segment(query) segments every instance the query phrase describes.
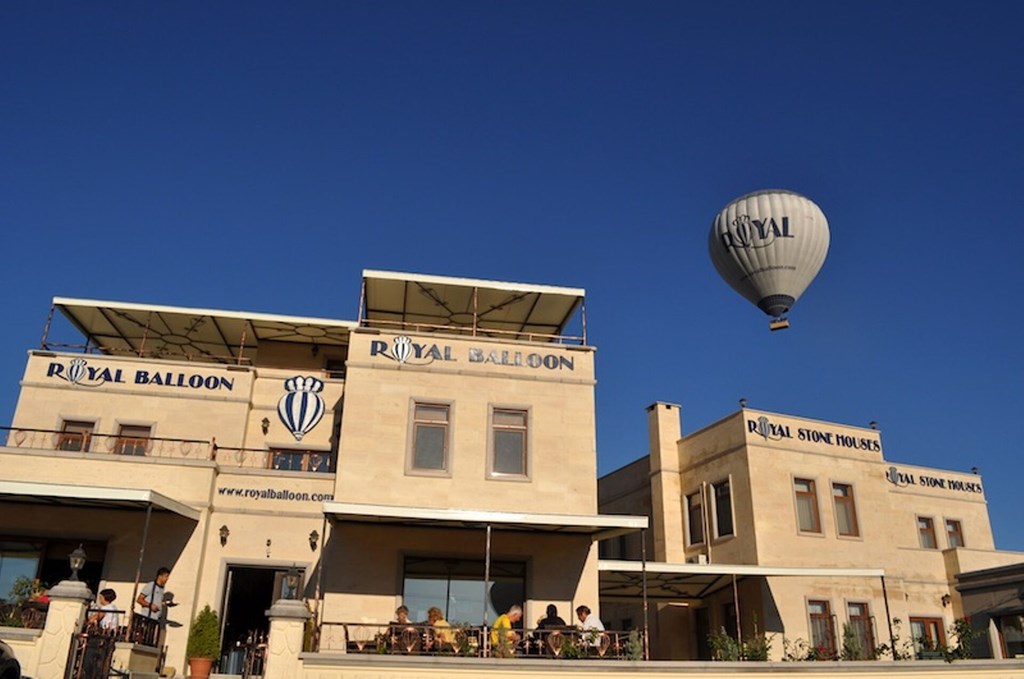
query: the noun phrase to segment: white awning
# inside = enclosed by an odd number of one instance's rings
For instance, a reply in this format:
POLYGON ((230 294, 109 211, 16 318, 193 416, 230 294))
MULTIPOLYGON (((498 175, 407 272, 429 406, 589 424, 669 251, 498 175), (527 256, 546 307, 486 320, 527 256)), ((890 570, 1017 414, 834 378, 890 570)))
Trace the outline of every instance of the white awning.
POLYGON ((200 516, 199 511, 153 490, 27 482, 9 481, 0 481, 0 502, 13 502, 56 506, 86 508, 143 510, 150 507, 158 511, 170 512, 197 522, 200 516))
POLYGON ((649 562, 645 565, 640 561, 600 560, 598 564, 600 593, 602 598, 618 598, 635 599, 643 596, 643 586, 645 578, 649 599, 699 599, 732 584, 732 578, 757 577, 881 578, 886 574, 883 568, 842 568, 770 566, 716 563, 704 564, 649 562))
POLYGON ((276 342, 296 343, 327 347, 348 345, 350 330, 356 327, 356 323, 352 321, 258 313, 54 297, 53 304, 84 336, 90 345, 105 353, 115 355, 147 355, 161 358, 233 363, 255 360, 261 342, 276 342))
POLYGON ((442 332, 544 342, 574 340, 585 343, 585 331, 575 338, 562 335, 570 321, 583 304, 585 293, 584 289, 417 274, 363 270, 362 324, 373 328, 403 332, 442 332))
POLYGON ((323 503, 324 514, 336 521, 407 526, 480 529, 488 525, 497 530, 503 530, 588 535, 595 540, 604 539, 638 531, 648 527, 648 518, 644 516, 612 515, 580 515, 506 512, 481 510, 413 507, 348 503, 331 501, 323 503))

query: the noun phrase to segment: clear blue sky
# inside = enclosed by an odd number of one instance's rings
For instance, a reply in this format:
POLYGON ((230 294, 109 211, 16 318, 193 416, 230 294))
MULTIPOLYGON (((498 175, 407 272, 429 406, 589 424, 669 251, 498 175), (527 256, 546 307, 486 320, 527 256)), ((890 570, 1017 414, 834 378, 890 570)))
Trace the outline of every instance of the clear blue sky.
POLYGON ((1020 40, 1024 2, 734 2, 604 1, 340 2, 8 2, 0 4, 0 208, 4 256, 0 273, 7 324, 0 338, 0 419, 10 422, 28 349, 37 347, 53 295, 354 319, 363 267, 583 287, 588 291, 589 336, 598 349, 599 460, 602 473, 629 462, 646 451, 645 406, 658 399, 682 404, 686 433, 734 412, 741 396, 760 409, 858 425, 878 420, 887 460, 982 473, 998 547, 1024 550, 1021 510, 1024 348, 1019 293, 1024 287, 1024 54, 1020 40), (712 218, 730 199, 757 188, 789 187, 816 200, 831 221, 832 246, 823 270, 791 313, 792 329, 769 334, 765 316, 722 283, 708 260, 706 240, 712 218))

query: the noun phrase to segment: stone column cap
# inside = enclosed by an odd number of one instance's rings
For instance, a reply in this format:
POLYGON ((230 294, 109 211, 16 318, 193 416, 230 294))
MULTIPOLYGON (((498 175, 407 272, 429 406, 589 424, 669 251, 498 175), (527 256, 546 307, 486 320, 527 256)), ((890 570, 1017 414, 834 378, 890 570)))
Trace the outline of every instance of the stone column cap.
POLYGON ((56 598, 88 601, 93 598, 93 594, 84 582, 76 580, 64 580, 48 590, 47 594, 52 599, 56 598))
POLYGON ((289 599, 278 599, 266 613, 271 618, 300 619, 304 620, 310 618, 312 614, 302 601, 289 599))

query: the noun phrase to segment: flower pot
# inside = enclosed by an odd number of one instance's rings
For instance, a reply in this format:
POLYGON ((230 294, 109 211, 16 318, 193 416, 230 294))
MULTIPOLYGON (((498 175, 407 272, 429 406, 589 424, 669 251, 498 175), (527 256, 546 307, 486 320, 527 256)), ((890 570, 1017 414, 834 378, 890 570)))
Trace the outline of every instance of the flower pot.
POLYGON ((209 658, 189 658, 189 679, 208 679, 212 669, 213 659, 209 658))

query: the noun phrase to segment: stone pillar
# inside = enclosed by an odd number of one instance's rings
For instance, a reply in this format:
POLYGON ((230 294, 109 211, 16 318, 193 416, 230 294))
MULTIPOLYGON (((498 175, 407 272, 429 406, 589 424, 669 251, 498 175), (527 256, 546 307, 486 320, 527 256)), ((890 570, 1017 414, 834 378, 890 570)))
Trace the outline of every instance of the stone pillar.
POLYGON ((71 647, 75 635, 81 630, 88 604, 92 599, 92 593, 83 582, 75 580, 64 580, 48 591, 50 599, 44 630, 39 641, 38 666, 34 675, 41 677, 64 677, 67 671, 71 647))
POLYGON ((302 651, 306 619, 310 618, 311 614, 302 601, 281 599, 275 602, 267 614, 270 619, 270 626, 264 670, 263 679, 292 679, 299 676, 299 655, 302 651))
POLYGON ((649 437, 651 500, 653 512, 653 532, 654 554, 647 557, 652 560, 682 563, 685 559, 685 543, 683 503, 678 442, 681 437, 680 405, 657 402, 647 408, 649 437))

